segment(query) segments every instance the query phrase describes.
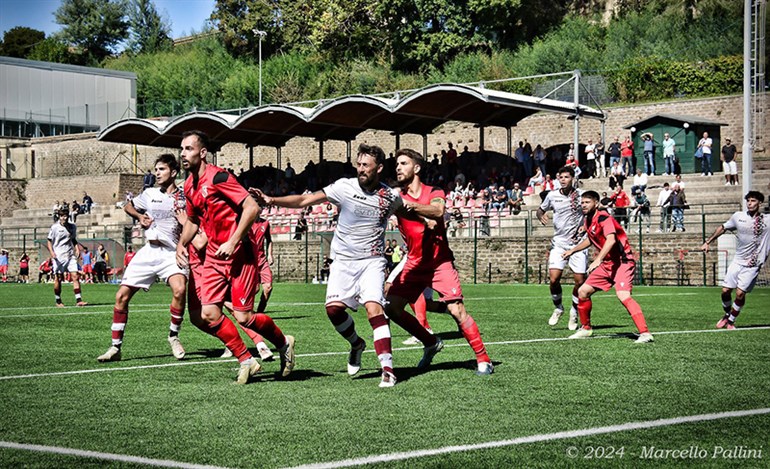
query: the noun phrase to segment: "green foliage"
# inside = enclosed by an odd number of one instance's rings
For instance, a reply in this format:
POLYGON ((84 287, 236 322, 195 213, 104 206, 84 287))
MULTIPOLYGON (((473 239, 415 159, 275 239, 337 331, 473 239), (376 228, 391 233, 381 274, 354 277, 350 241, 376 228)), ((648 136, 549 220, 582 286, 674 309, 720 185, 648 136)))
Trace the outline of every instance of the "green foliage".
POLYGON ((161 17, 156 8, 152 0, 130 0, 128 7, 128 19, 130 30, 128 48, 136 53, 149 53, 169 49, 173 44, 171 37, 171 26, 168 20, 161 17))
POLYGON ((45 32, 26 27, 20 26, 12 28, 4 33, 2 41, 0 41, 0 55, 19 58, 28 58, 34 47, 45 39, 45 32))
POLYGON ((82 56, 71 53, 67 43, 57 36, 51 36, 34 46, 27 59, 68 64, 83 65, 82 56))
POLYGON ((282 42, 282 29, 283 19, 279 16, 281 0, 216 0, 215 8, 212 13, 211 18, 221 35, 221 39, 228 51, 236 57, 243 58, 258 58, 259 38, 255 30, 260 30, 267 33, 262 39, 263 57, 268 57, 274 53, 282 42))
POLYGON ((118 44, 128 37, 128 24, 125 19, 126 7, 124 0, 62 0, 61 5, 54 14, 56 22, 63 26, 61 33, 63 39, 80 50, 80 54, 84 56, 84 62, 95 65, 99 63, 113 52, 118 44))

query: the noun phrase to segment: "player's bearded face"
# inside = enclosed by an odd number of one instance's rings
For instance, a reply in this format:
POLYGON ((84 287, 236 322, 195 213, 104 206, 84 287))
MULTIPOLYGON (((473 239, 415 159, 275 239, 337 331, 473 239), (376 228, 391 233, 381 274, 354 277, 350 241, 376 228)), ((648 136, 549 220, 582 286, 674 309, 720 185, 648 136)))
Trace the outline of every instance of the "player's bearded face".
POLYGON ((191 135, 182 140, 181 149, 182 165, 184 169, 199 168, 202 158, 205 157, 206 149, 201 148, 201 144, 196 135, 191 135))
POLYGON ((598 202, 590 198, 585 197, 581 199, 581 209, 583 214, 586 215, 595 211, 598 202))
POLYGON ((412 159, 402 155, 397 158, 396 174, 397 180, 400 185, 409 185, 414 178, 415 172, 415 165, 412 159))
POLYGON ((370 187, 377 181, 378 173, 382 166, 377 165, 375 158, 369 155, 362 155, 364 154, 358 156, 357 160, 358 170, 358 178, 359 184, 363 187, 370 187))

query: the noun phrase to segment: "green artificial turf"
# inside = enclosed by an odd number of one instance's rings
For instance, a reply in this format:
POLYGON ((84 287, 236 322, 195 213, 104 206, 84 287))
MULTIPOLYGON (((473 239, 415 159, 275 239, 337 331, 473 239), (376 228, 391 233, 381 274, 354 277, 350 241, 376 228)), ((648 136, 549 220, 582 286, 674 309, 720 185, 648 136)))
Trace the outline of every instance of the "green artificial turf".
MULTIPOLYGON (((279 362, 265 363, 261 376, 245 386, 234 385, 238 362, 220 358, 223 346, 185 321, 180 336, 188 354, 181 362, 172 357, 167 343, 169 290, 160 284, 133 299, 120 363, 98 364, 95 359, 109 347, 115 285, 84 285, 83 292, 88 308, 54 308, 51 285, 0 285, 0 441, 227 467, 284 467, 513 439, 527 436, 703 414, 770 407, 770 328, 770 291, 760 287, 750 294, 736 330, 711 332, 722 313, 718 288, 639 287, 634 291, 655 337, 655 344, 633 344, 634 323, 612 293, 594 295, 594 338, 567 341, 566 314, 556 328, 547 326, 552 307, 547 286, 501 285, 465 285, 466 306, 477 322, 497 370, 491 377, 476 377, 474 356, 449 316, 429 314, 430 325, 447 343, 427 372, 415 369, 423 349, 400 344, 408 335, 393 325, 394 359, 399 382, 394 389, 379 389, 378 363, 371 344, 371 330, 362 311, 354 314, 359 334, 369 343, 360 374, 351 379, 346 372, 347 343, 336 333, 323 312, 324 285, 277 284, 268 311, 282 330, 297 337, 298 366, 288 380, 277 377, 279 362)), ((763 414, 426 456, 379 463, 372 467, 474 467, 673 466, 688 465, 768 467, 770 415, 763 414), (743 459, 712 457, 715 450, 737 447, 762 450, 761 458, 743 459), (695 451, 696 458, 648 457, 651 448, 695 451)), ((0 467, 136 467, 140 464, 0 447, 0 467)), ((64 285, 64 304, 74 304, 70 285, 64 285)))

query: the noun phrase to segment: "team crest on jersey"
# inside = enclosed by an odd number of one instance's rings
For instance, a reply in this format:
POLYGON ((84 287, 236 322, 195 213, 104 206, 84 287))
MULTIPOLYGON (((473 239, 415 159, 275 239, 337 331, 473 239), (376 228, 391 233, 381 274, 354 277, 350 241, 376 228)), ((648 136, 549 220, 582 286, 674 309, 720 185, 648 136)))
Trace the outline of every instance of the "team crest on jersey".
POLYGON ((241 298, 240 299, 241 305, 245 305, 247 301, 248 300, 244 297, 243 297, 241 298))
POLYGON ((207 198, 208 194, 208 189, 207 185, 203 185, 201 189, 201 192, 204 198, 207 198))

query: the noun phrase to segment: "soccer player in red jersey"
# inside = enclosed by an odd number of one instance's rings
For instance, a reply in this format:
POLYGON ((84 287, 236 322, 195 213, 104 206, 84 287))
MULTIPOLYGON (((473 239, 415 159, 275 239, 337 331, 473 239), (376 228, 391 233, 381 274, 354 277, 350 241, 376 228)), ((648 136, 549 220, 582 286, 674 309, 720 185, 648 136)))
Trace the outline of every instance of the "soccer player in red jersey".
POLYGON ((283 334, 270 317, 261 313, 253 313, 257 271, 250 240, 247 234, 257 215, 258 205, 229 172, 206 162, 209 146, 208 135, 198 131, 184 132, 181 148, 183 167, 191 172, 184 186, 187 217, 176 252, 177 261, 180 266, 187 266, 189 261, 188 247, 200 228, 205 233, 207 240, 206 251, 195 282, 199 292, 201 306, 200 311, 190 310, 191 322, 205 331, 220 338, 241 363, 237 383, 244 384, 262 368, 259 362, 255 360, 244 346, 236 327, 221 313, 228 291, 233 303, 233 314, 241 325, 260 333, 278 347, 281 359, 281 373, 284 377, 290 374, 295 365, 294 338, 283 334))
POLYGON ((591 337, 592 331, 590 316, 592 307, 591 296, 598 290, 607 291, 614 286, 618 298, 629 313, 639 332, 639 336, 635 343, 648 343, 654 340, 648 329, 641 308, 631 295, 636 265, 631 247, 625 232, 617 220, 604 210, 599 209, 600 197, 596 191, 586 191, 581 196, 581 206, 585 219, 585 229, 588 236, 576 246, 565 252, 563 256, 566 260, 571 255, 593 245, 600 251, 588 267, 589 276, 578 292, 578 311, 582 327, 569 338, 575 339, 591 337))
MULTIPOLYGON (((465 309, 459 275, 453 264, 454 256, 448 244, 443 218, 445 210, 445 195, 442 190, 420 183, 420 170, 426 166, 421 155, 412 149, 401 149, 396 152, 396 173, 398 182, 402 189, 402 196, 407 211, 429 220, 436 220, 435 224, 397 214, 399 228, 408 246, 407 261, 401 274, 392 282, 387 299, 386 314, 396 322, 399 317, 407 314, 404 309, 407 303, 416 301, 427 286, 438 293, 476 355, 477 363, 476 375, 491 375, 494 369, 474 320, 465 309)), ((421 335, 414 334, 423 344, 425 349, 423 358, 417 368, 427 367, 435 354, 444 346, 441 339, 423 330, 416 329, 421 335)))

